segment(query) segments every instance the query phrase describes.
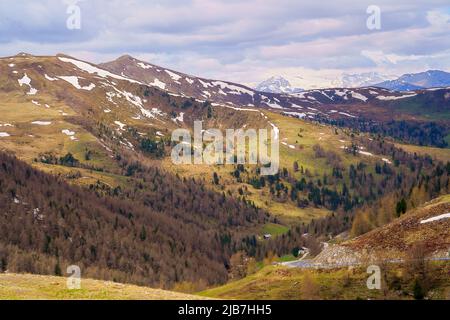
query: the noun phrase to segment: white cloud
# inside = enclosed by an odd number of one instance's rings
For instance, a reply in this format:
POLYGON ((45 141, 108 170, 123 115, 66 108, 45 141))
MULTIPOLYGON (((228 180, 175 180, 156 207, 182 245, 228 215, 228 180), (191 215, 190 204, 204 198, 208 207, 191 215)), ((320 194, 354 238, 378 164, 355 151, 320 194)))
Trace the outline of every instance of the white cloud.
POLYGON ((449 45, 450 41, 448 0, 431 0, 422 2, 406 0, 377 0, 382 16, 382 30, 372 32, 366 28, 367 8, 373 1, 363 0, 359 1, 341 0, 327 3, 303 0, 193 0, 189 1, 175 0, 100 0, 79 2, 82 12, 82 31, 70 31, 65 28, 66 7, 61 0, 43 0, 38 3, 22 0, 5 0, 0 2, 0 54, 9 55, 22 51, 38 54, 53 54, 62 52, 95 62, 111 60, 126 52, 153 63, 201 76, 253 84, 275 74, 286 76, 293 83, 306 84, 307 78, 314 79, 313 84, 329 85, 342 72, 357 72, 374 71, 396 73, 419 71, 432 67, 446 70, 450 70, 449 45))
POLYGON ((443 12, 437 11, 428 11, 426 17, 429 24, 438 30, 441 30, 445 32, 449 32, 450 28, 450 15, 443 12))
POLYGON ((409 55, 387 54, 382 51, 375 51, 363 50, 361 53, 362 55, 367 57, 377 64, 377 65, 392 64, 396 64, 405 61, 416 61, 422 59, 431 58, 431 56, 409 55))

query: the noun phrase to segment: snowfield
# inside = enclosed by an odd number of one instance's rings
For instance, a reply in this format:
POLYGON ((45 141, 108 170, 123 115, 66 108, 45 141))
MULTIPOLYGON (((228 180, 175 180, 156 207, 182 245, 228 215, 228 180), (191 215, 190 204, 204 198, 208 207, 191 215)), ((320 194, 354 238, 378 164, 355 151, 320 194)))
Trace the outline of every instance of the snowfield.
POLYGON ((46 74, 44 74, 45 79, 47 79, 49 81, 55 81, 59 79, 51 77, 46 74))
POLYGON ((155 79, 152 83, 149 83, 149 85, 157 87, 163 90, 167 89, 166 88, 166 83, 163 82, 156 78, 155 79))
POLYGON ((281 144, 286 146, 290 148, 291 149, 295 149, 295 146, 293 145, 291 145, 285 142, 281 142, 281 144))
POLYGON ((419 223, 423 224, 432 222, 450 218, 450 213, 446 213, 446 214, 439 215, 428 219, 423 220, 419 223))
POLYGON ((212 87, 212 85, 210 83, 202 81, 203 80, 198 79, 198 80, 202 85, 204 88, 212 87))
POLYGON ((283 112, 283 114, 284 114, 300 118, 301 119, 306 117, 307 116, 306 113, 292 112, 283 112))
POLYGON ((112 78, 120 80, 126 81, 137 84, 142 84, 141 82, 137 81, 121 76, 112 73, 94 66, 88 63, 73 59, 64 57, 59 57, 59 60, 66 63, 70 63, 74 65, 81 70, 86 72, 90 74, 95 74, 103 78, 112 78))
POLYGON ((339 112, 339 114, 349 117, 355 118, 357 117, 348 113, 343 112, 339 112))
POLYGON ((141 98, 138 96, 134 95, 131 93, 126 91, 122 91, 111 85, 111 86, 117 93, 112 92, 108 92, 107 95, 108 100, 116 104, 112 99, 112 97, 125 97, 126 100, 133 105, 137 107, 141 111, 142 115, 148 118, 156 118, 156 115, 164 115, 164 113, 160 112, 161 111, 155 108, 154 108, 150 111, 144 108, 143 102, 141 98))
POLYGON ((68 136, 74 136, 75 134, 75 132, 73 131, 67 130, 69 129, 66 129, 62 130, 62 133, 68 136))
POLYGON ((265 104, 271 108, 276 109, 284 109, 283 107, 276 103, 270 102, 265 102, 265 104))
POLYGON ((211 85, 218 86, 223 90, 226 89, 230 90, 229 94, 237 94, 235 95, 243 94, 247 94, 251 96, 254 96, 254 92, 238 86, 230 84, 220 81, 213 81, 211 85))
POLYGON ((67 130, 69 129, 65 129, 61 131, 63 132, 62 133, 68 136, 69 136, 72 141, 77 141, 76 137, 75 136, 76 133, 73 131, 67 130))
POLYGON ((391 100, 395 100, 407 98, 413 97, 417 95, 418 94, 414 93, 412 94, 407 94, 399 96, 377 96, 376 98, 380 100, 388 101, 391 100))
POLYGON ((353 98, 361 100, 365 102, 369 99, 363 95, 359 93, 355 92, 352 91, 351 94, 353 98))
POLYGON ((71 84, 76 88, 79 90, 85 90, 90 91, 96 87, 97 86, 93 83, 92 83, 88 86, 84 86, 84 87, 79 84, 79 80, 80 78, 76 76, 59 76, 59 78, 71 84))
POLYGON ((358 153, 368 156, 373 156, 373 154, 369 152, 359 150, 358 153))
POLYGON ((46 126, 51 125, 52 122, 48 121, 35 121, 31 123, 35 125, 46 126))
POLYGON ((175 81, 179 81, 182 77, 179 75, 169 70, 163 70, 175 81))
POLYGON ((24 74, 23 78, 19 79, 18 82, 21 87, 24 85, 28 86, 30 89, 30 91, 26 94, 31 95, 35 95, 38 91, 38 90, 32 87, 31 84, 31 80, 25 72, 25 76, 24 74))
POLYGON ((173 119, 171 119, 175 122, 180 121, 180 122, 184 122, 184 113, 182 113, 184 112, 180 113, 180 115, 173 119))
POLYGON ((140 62, 139 61, 138 66, 141 67, 143 69, 147 69, 154 68, 150 65, 148 65, 144 63, 140 62))
POLYGON ((343 90, 342 91, 340 90, 335 90, 334 94, 340 97, 342 97, 346 95, 347 95, 347 91, 343 90))
POLYGON ((126 126, 126 124, 124 124, 119 121, 117 121, 113 122, 121 128, 119 129, 123 131, 126 126))

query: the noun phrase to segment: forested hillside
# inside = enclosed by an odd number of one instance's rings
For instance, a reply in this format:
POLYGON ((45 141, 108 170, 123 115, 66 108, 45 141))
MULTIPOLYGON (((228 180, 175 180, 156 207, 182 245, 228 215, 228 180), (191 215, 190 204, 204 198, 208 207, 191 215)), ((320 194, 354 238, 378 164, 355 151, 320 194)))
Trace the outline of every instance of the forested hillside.
POLYGON ((132 186, 126 190, 115 190, 115 196, 99 196, 94 192, 69 185, 60 179, 38 171, 9 155, 0 152, 0 271, 21 272, 61 275, 67 265, 80 265, 84 276, 141 284, 166 287, 181 281, 209 284, 223 283, 227 278, 227 263, 231 254, 241 246, 240 238, 247 236, 245 228, 262 223, 267 219, 266 214, 241 202, 207 190, 198 182, 178 178, 151 168, 140 168, 132 186))
MULTIPOLYGON (((366 233, 373 229, 384 225, 400 217, 410 209, 415 208, 436 197, 450 193, 450 162, 435 161, 429 156, 421 156, 417 154, 409 153, 381 139, 377 141, 360 139, 359 146, 364 146, 364 152, 371 152, 392 157, 393 161, 376 163, 372 168, 366 163, 362 162, 356 167, 352 165, 348 168, 335 169, 339 174, 333 186, 340 182, 344 185, 341 191, 331 191, 324 182, 325 178, 316 182, 312 180, 300 182, 293 180, 292 192, 297 197, 302 194, 316 205, 334 206, 335 213, 324 218, 314 219, 311 223, 293 228, 286 234, 266 243, 261 253, 273 252, 280 256, 291 253, 293 249, 312 241, 303 235, 328 238, 349 230, 352 236, 358 236, 366 233), (299 189, 295 185, 304 187, 299 189)), ((357 144, 348 148, 348 152, 356 155, 359 149, 357 144)), ((336 179, 336 174, 331 178, 336 179)))

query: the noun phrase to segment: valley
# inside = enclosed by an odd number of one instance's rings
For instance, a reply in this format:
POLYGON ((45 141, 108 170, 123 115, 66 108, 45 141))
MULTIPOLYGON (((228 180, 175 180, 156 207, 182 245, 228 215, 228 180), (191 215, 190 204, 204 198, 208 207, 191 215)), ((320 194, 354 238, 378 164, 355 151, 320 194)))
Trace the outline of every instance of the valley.
MULTIPOLYGON (((364 272, 358 269, 349 275, 343 270, 313 271, 293 270, 271 264, 295 258, 299 247, 307 247, 312 259, 318 259, 337 244, 349 248, 376 248, 381 236, 374 236, 379 228, 394 225, 381 239, 387 241, 401 239, 395 224, 406 220, 413 209, 449 193, 450 151, 442 142, 448 134, 449 88, 423 89, 407 93, 372 87, 311 90, 293 94, 263 93, 235 83, 199 78, 125 56, 111 62, 97 65, 64 55, 43 56, 19 55, 0 59, 0 191, 2 215, 0 219, 0 281, 8 281, 7 288, 0 287, 0 296, 7 298, 33 298, 41 293, 14 295, 26 289, 9 289, 14 278, 26 273, 61 276, 67 265, 79 264, 89 278, 192 293, 219 298, 303 298, 294 291, 306 281, 319 298, 382 298, 381 293, 365 293, 358 282, 354 292, 342 288, 353 288, 353 283, 322 291, 309 284, 317 280, 321 289, 332 281, 362 280, 364 272), (260 176, 261 165, 175 165, 170 156, 173 129, 192 130, 195 120, 202 120, 204 129, 275 129, 279 135, 280 169, 275 175, 260 176), (251 272, 241 270, 241 261, 251 262, 251 272), (268 283, 274 285, 265 296, 268 283)), ((406 234, 407 238, 441 251, 448 247, 448 227, 437 231, 406 234)), ((103 298, 99 295, 63 293, 47 293, 44 298, 103 298)), ((131 295, 106 292, 104 298, 147 298, 137 289, 131 295)), ((443 298, 449 283, 436 282, 436 297, 443 298)), ((169 298, 190 299, 186 296, 167 293, 169 298)), ((103 286, 92 281, 92 287, 103 286)), ((28 276, 23 275, 24 287, 28 276)))

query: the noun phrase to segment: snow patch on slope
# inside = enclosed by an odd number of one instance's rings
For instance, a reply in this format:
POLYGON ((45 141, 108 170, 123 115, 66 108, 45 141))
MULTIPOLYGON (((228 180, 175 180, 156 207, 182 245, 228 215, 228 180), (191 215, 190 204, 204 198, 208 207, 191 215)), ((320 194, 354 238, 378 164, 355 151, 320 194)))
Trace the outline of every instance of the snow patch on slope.
POLYGON ((180 122, 184 122, 184 113, 182 113, 184 112, 180 113, 180 115, 175 118, 171 119, 175 122, 180 121, 180 122))
POLYGON ((45 79, 47 79, 49 81, 55 81, 59 79, 51 77, 46 74, 44 74, 45 79))
POLYGON ((81 70, 86 72, 90 74, 95 74, 103 78, 107 78, 108 77, 120 80, 122 80, 137 84, 142 84, 141 82, 137 81, 121 76, 112 73, 94 66, 88 63, 73 59, 64 57, 58 57, 60 61, 73 64, 81 70))
POLYGON ((399 96, 378 96, 376 97, 377 99, 386 101, 391 100, 395 100, 407 98, 416 96, 418 94, 414 93, 412 94, 407 94, 399 96))
POLYGON ((352 91, 351 94, 353 98, 361 100, 365 102, 369 99, 363 95, 359 93, 355 92, 352 91))
POLYGON ((447 214, 443 214, 427 219, 423 220, 419 223, 423 224, 432 222, 450 218, 450 213, 445 213, 447 214))
POLYGON ((63 129, 65 130, 60 131, 64 134, 68 136, 69 136, 72 141, 77 141, 76 137, 75 136, 76 133, 73 131, 67 130, 69 129, 63 129))
POLYGON ((251 96, 255 95, 254 94, 254 92, 238 86, 236 85, 230 84, 220 81, 213 81, 211 85, 218 86, 223 90, 226 89, 231 90, 227 93, 232 94, 237 94, 235 95, 243 94, 247 94, 251 96))
POLYGON ((30 89, 30 91, 26 94, 31 95, 35 95, 38 91, 38 90, 32 87, 31 84, 31 80, 25 72, 25 76, 24 74, 23 78, 19 79, 18 82, 21 87, 24 85, 28 86, 30 89))
POLYGON ((51 122, 49 121, 34 121, 31 123, 35 125, 46 126, 51 125, 51 122))
POLYGON ((153 66, 140 62, 139 61, 138 66, 144 69, 148 69, 153 68, 153 66))
POLYGON ((94 83, 92 83, 88 86, 84 86, 84 87, 79 84, 79 80, 80 78, 76 76, 59 76, 59 78, 71 84, 76 88, 79 90, 85 90, 90 91, 96 87, 94 83))
POLYGON ((125 124, 119 121, 115 121, 114 123, 119 126, 120 130, 123 131, 125 130, 123 129, 127 126, 125 124))
POLYGON ((167 89, 166 88, 166 83, 163 82, 156 78, 155 79, 152 83, 149 83, 149 85, 157 87, 163 90, 167 89))
POLYGON ((164 70, 173 80, 178 81, 182 78, 181 76, 169 70, 164 70))

